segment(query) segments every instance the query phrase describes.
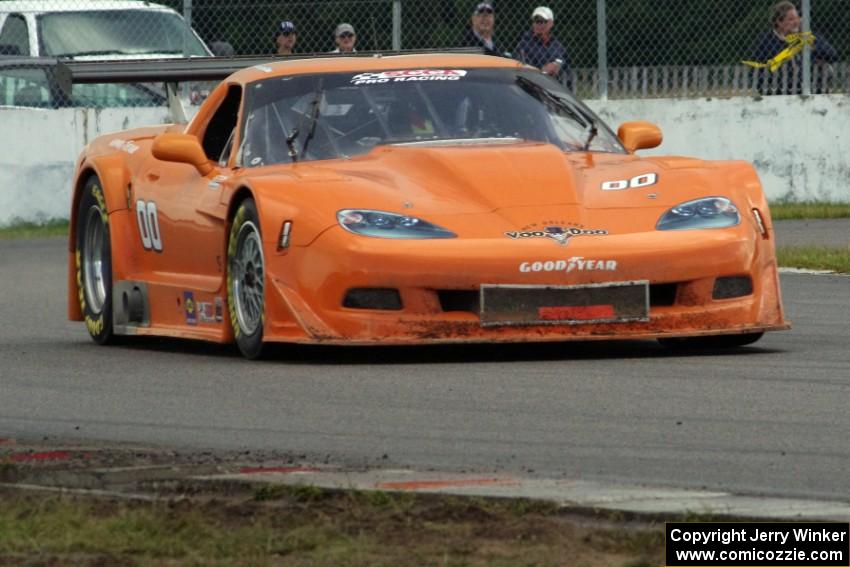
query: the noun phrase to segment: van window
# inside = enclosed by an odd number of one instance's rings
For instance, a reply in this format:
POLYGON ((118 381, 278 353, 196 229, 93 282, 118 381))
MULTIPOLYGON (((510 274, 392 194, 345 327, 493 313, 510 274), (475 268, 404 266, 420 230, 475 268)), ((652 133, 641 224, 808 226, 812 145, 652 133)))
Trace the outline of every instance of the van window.
POLYGON ((28 41, 27 24, 23 16, 19 14, 11 14, 6 20, 0 33, 0 55, 29 55, 30 53, 28 41))

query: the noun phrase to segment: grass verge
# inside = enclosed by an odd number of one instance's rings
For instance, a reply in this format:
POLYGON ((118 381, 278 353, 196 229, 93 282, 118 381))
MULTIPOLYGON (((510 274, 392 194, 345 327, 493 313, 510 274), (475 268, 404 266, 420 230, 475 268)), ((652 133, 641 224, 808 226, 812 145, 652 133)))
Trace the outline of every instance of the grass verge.
POLYGON ((783 246, 777 248, 777 258, 779 266, 818 270, 829 270, 844 273, 850 273, 850 247, 843 248, 810 246, 806 247, 789 247, 783 246))
POLYGON ((772 220, 826 219, 835 218, 850 218, 850 203, 801 202, 799 203, 773 203, 769 204, 772 220))
POLYGON ((69 229, 69 222, 66 220, 53 220, 46 223, 20 223, 7 227, 0 228, 0 239, 31 238, 38 238, 58 236, 67 236, 69 229))
POLYGON ((610 567, 663 565, 663 524, 637 525, 610 518, 583 519, 564 515, 554 504, 525 501, 428 495, 325 491, 292 487, 239 497, 215 495, 187 500, 146 502, 50 495, 0 490, 0 564, 24 562, 37 558, 45 564, 69 564, 268 565, 455 565, 484 566, 561 565, 610 567))

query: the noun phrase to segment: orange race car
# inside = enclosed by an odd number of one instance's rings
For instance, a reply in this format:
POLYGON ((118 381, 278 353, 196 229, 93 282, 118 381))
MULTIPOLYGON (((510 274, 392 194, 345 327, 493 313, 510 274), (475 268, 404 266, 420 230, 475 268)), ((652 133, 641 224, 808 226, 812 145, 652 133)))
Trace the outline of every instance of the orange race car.
POLYGON ((646 122, 624 123, 615 134, 558 83, 535 70, 506 59, 470 54, 430 54, 375 57, 317 57, 254 65, 231 74, 215 88, 190 123, 141 128, 98 137, 81 154, 76 168, 69 247, 69 318, 83 321, 96 342, 107 343, 116 335, 156 335, 237 343, 245 357, 258 357, 267 343, 396 344, 451 342, 505 342, 656 338, 671 346, 736 346, 755 342, 765 331, 789 329, 783 315, 769 209, 753 166, 743 162, 711 162, 679 157, 637 157, 633 152, 661 144, 660 129, 646 122))

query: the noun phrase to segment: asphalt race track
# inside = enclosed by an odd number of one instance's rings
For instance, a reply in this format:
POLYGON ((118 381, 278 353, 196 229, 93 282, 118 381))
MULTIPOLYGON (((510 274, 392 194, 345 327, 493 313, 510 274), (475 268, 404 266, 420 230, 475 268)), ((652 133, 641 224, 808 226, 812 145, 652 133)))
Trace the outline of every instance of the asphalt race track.
POLYGON ((0 241, 0 437, 35 438, 50 437, 151 443, 184 449, 272 450, 348 466, 373 465, 449 471, 495 471, 606 482, 703 488, 743 493, 850 500, 850 323, 850 277, 783 274, 782 282, 787 314, 795 329, 768 335, 753 347, 715 354, 672 355, 651 341, 555 345, 345 349, 341 348, 283 349, 269 362, 244 361, 233 348, 177 340, 141 340, 119 347, 98 347, 89 339, 83 325, 66 321, 65 239, 0 241))

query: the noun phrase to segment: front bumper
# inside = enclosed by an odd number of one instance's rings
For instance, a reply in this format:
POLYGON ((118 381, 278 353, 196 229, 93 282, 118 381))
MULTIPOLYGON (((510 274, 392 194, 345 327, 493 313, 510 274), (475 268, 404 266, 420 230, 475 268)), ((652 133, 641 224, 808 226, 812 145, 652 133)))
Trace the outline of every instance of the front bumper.
POLYGON ((307 247, 278 252, 272 243, 267 244, 266 256, 268 268, 266 341, 315 342, 338 344, 404 344, 458 342, 512 342, 677 337, 746 333, 788 329, 783 314, 773 242, 755 236, 742 227, 721 230, 666 232, 575 238, 564 247, 550 240, 525 241, 469 239, 400 241, 361 237, 333 228, 307 247), (482 284, 548 286, 571 286, 648 280, 651 298, 647 320, 631 322, 493 326, 483 325, 476 299, 482 284), (397 289, 403 308, 395 310, 365 309, 342 307, 347 293, 357 288, 397 289), (728 277, 750 278, 753 292, 726 299, 714 299, 716 279, 728 277))

